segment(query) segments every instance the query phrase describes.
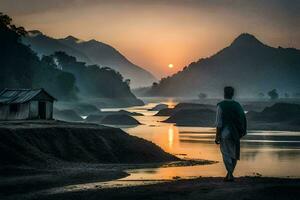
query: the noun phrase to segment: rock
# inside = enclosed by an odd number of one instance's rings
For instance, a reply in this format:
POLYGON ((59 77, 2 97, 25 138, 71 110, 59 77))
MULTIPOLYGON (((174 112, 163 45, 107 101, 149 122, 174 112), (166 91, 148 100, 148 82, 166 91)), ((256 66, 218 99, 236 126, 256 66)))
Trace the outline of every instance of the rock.
POLYGON ((154 115, 156 116, 169 116, 176 112, 176 110, 171 108, 166 108, 164 109, 159 110, 161 111, 157 111, 159 112, 154 115))
POLYGON ((122 110, 118 111, 118 114, 125 114, 131 116, 145 116, 141 113, 135 112, 130 112, 125 110, 122 110))
POLYGON ((216 105, 203 104, 191 103, 181 103, 177 104, 174 108, 174 110, 189 109, 207 109, 214 110, 216 109, 216 105))
POLYGON ((163 122, 172 123, 174 123, 179 126, 200 126, 209 127, 214 126, 216 114, 215 111, 208 109, 181 109, 172 115, 167 119, 163 122))
POLYGON ((216 108, 216 106, 214 105, 203 104, 191 103, 179 103, 172 109, 170 108, 162 109, 154 116, 170 116, 174 114, 178 111, 184 109, 190 109, 188 110, 197 109, 206 109, 215 110, 216 108))
POLYGON ((155 106, 152 108, 148 110, 150 111, 160 111, 160 110, 168 108, 168 105, 164 104, 159 104, 155 106))
POLYGON ((272 123, 273 122, 286 122, 295 120, 300 118, 300 106, 299 104, 281 103, 277 103, 269 107, 267 107, 261 112, 253 112, 255 111, 248 112, 247 116, 249 120, 253 121, 266 122, 272 123))

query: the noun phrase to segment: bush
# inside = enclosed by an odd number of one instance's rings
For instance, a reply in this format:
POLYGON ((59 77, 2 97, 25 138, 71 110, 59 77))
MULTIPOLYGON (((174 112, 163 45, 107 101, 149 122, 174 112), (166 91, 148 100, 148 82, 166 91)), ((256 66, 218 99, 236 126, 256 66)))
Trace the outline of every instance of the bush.
POLYGON ((203 93, 201 93, 198 95, 199 99, 203 99, 207 98, 207 94, 203 93))
POLYGON ((279 98, 279 95, 276 89, 274 89, 268 92, 268 96, 269 96, 271 100, 275 100, 279 98))

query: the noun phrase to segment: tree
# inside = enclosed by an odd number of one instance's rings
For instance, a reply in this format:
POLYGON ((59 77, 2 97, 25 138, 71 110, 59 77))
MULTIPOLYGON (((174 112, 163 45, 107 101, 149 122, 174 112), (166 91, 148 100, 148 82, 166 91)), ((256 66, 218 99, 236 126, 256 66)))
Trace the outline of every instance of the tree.
POLYGON ((157 82, 153 82, 152 87, 155 88, 159 85, 158 84, 157 82))
POLYGON ((279 95, 276 89, 274 89, 268 92, 268 96, 269 96, 271 100, 275 100, 279 98, 279 95))
POLYGON ((9 16, 4 14, 0 12, 0 26, 1 30, 3 28, 11 30, 13 32, 14 32, 20 36, 23 36, 27 34, 26 30, 22 27, 18 27, 13 24, 11 24, 12 20, 9 16))
POLYGON ((259 98, 264 98, 265 96, 266 95, 262 92, 261 91, 258 95, 259 98))
POLYGON ((17 27, 12 24, 12 19, 8 16, 0 13, 0 49, 3 50, 0 54, 0 88, 44 88, 58 99, 76 99, 76 90, 75 77, 71 74, 58 70, 56 65, 52 58, 45 56, 41 59, 31 50, 29 46, 24 45, 21 41, 21 36, 25 35, 26 33, 25 29, 21 27, 17 27))
POLYGON ((199 99, 203 99, 207 98, 207 94, 204 93, 200 93, 198 96, 199 99))
POLYGON ((131 80, 130 79, 126 79, 125 82, 128 86, 129 88, 130 86, 131 80))

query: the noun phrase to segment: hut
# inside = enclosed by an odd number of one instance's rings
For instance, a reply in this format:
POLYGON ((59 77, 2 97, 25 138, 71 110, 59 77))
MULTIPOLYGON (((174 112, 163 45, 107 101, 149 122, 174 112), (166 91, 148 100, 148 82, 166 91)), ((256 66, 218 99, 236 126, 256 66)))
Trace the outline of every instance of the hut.
POLYGON ((5 89, 0 92, 0 120, 22 120, 43 119, 47 120, 53 118, 53 103, 56 99, 43 89, 5 89))

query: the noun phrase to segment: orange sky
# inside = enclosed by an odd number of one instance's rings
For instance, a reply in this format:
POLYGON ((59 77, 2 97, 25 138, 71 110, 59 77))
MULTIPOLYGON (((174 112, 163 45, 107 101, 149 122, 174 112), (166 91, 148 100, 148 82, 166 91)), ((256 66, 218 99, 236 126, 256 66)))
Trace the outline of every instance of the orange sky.
POLYGON ((196 61, 200 58, 209 56, 226 46, 242 32, 252 33, 264 42, 273 46, 294 47, 300 48, 299 12, 297 11, 300 6, 299 1, 291 0, 289 4, 285 4, 283 0, 275 0, 271 1, 261 0, 244 1, 240 0, 218 0, 214 1, 202 0, 189 0, 185 1, 175 0, 147 0, 143 1, 131 0, 113 0, 109 1, 95 0, 54 0, 50 1, 42 0, 18 0, 0 0, 1 11, 13 17, 15 23, 23 26, 28 30, 37 29, 53 37, 64 37, 71 35, 85 40, 94 39, 107 43, 116 48, 134 63, 150 71, 158 78, 172 74, 181 69, 192 61, 196 61), (168 68, 169 63, 175 64, 172 69, 168 68))

